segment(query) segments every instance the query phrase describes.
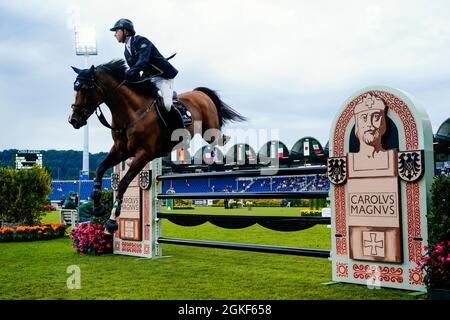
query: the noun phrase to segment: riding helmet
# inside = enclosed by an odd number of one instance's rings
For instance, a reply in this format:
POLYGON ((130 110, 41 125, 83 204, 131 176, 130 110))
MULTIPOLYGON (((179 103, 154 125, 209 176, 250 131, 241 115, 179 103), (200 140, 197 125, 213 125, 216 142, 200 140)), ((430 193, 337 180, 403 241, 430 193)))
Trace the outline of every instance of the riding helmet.
POLYGON ((109 30, 111 31, 115 31, 119 29, 124 29, 128 30, 133 36, 135 33, 134 26, 132 22, 128 19, 127 19, 121 18, 123 19, 119 19, 115 24, 114 27, 109 30))

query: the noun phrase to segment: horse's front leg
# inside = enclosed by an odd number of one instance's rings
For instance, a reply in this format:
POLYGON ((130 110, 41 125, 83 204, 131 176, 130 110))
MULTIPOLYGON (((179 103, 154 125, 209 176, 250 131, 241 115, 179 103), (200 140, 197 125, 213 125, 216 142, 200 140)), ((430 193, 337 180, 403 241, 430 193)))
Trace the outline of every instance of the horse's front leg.
POLYGON ((98 217, 106 215, 106 210, 104 206, 101 202, 101 198, 102 180, 105 172, 110 168, 124 160, 125 160, 125 156, 121 153, 113 146, 110 151, 106 158, 101 162, 97 169, 96 174, 96 178, 94 182, 93 190, 91 194, 91 198, 93 201, 94 210, 93 215, 98 217))
POLYGON ((133 159, 127 172, 120 182, 118 188, 115 202, 114 202, 112 211, 109 219, 105 225, 107 232, 112 234, 118 229, 118 225, 115 219, 120 215, 123 196, 128 187, 131 182, 150 160, 146 153, 143 152, 136 155, 133 159))

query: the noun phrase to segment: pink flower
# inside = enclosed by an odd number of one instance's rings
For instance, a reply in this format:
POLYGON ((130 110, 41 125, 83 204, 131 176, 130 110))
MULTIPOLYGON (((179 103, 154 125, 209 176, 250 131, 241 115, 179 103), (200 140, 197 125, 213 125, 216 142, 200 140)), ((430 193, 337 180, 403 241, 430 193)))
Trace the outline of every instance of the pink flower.
POLYGON ((71 231, 70 236, 74 240, 72 247, 76 248, 78 252, 84 255, 90 252, 95 252, 96 254, 100 254, 107 253, 108 249, 112 248, 110 243, 112 239, 105 235, 103 226, 91 223, 92 224, 81 224, 76 228, 71 231))
POLYGON ((444 251, 444 249, 442 245, 441 246, 441 242, 440 244, 436 245, 435 250, 434 252, 439 253, 443 251, 444 251))

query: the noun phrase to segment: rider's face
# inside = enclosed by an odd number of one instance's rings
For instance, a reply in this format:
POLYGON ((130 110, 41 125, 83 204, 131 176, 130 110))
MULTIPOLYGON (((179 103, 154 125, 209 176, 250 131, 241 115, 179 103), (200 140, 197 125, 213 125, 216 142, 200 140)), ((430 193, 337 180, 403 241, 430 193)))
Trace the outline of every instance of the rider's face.
POLYGON ((124 43, 125 41, 125 37, 124 30, 120 29, 117 29, 115 32, 114 36, 117 40, 120 43, 124 43))

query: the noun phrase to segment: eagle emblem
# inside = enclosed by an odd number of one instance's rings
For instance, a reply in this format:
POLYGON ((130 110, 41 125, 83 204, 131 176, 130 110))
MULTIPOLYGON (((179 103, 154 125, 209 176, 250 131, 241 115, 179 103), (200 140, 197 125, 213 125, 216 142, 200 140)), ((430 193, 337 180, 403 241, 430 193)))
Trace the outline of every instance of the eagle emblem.
POLYGON ((117 191, 119 185, 120 177, 118 173, 112 173, 111 176, 111 188, 116 191, 117 191))
POLYGON ((150 185, 150 170, 143 170, 145 171, 141 171, 139 175, 139 185, 141 189, 145 190, 149 189, 150 185))
POLYGON ((330 182, 336 185, 342 184, 346 181, 347 175, 346 161, 346 157, 331 157, 327 159, 327 172, 328 178, 330 182))
POLYGON ((414 150, 410 151, 404 151, 398 153, 398 171, 400 178, 408 182, 413 182, 419 180, 422 176, 424 172, 424 161, 423 150, 414 150))

